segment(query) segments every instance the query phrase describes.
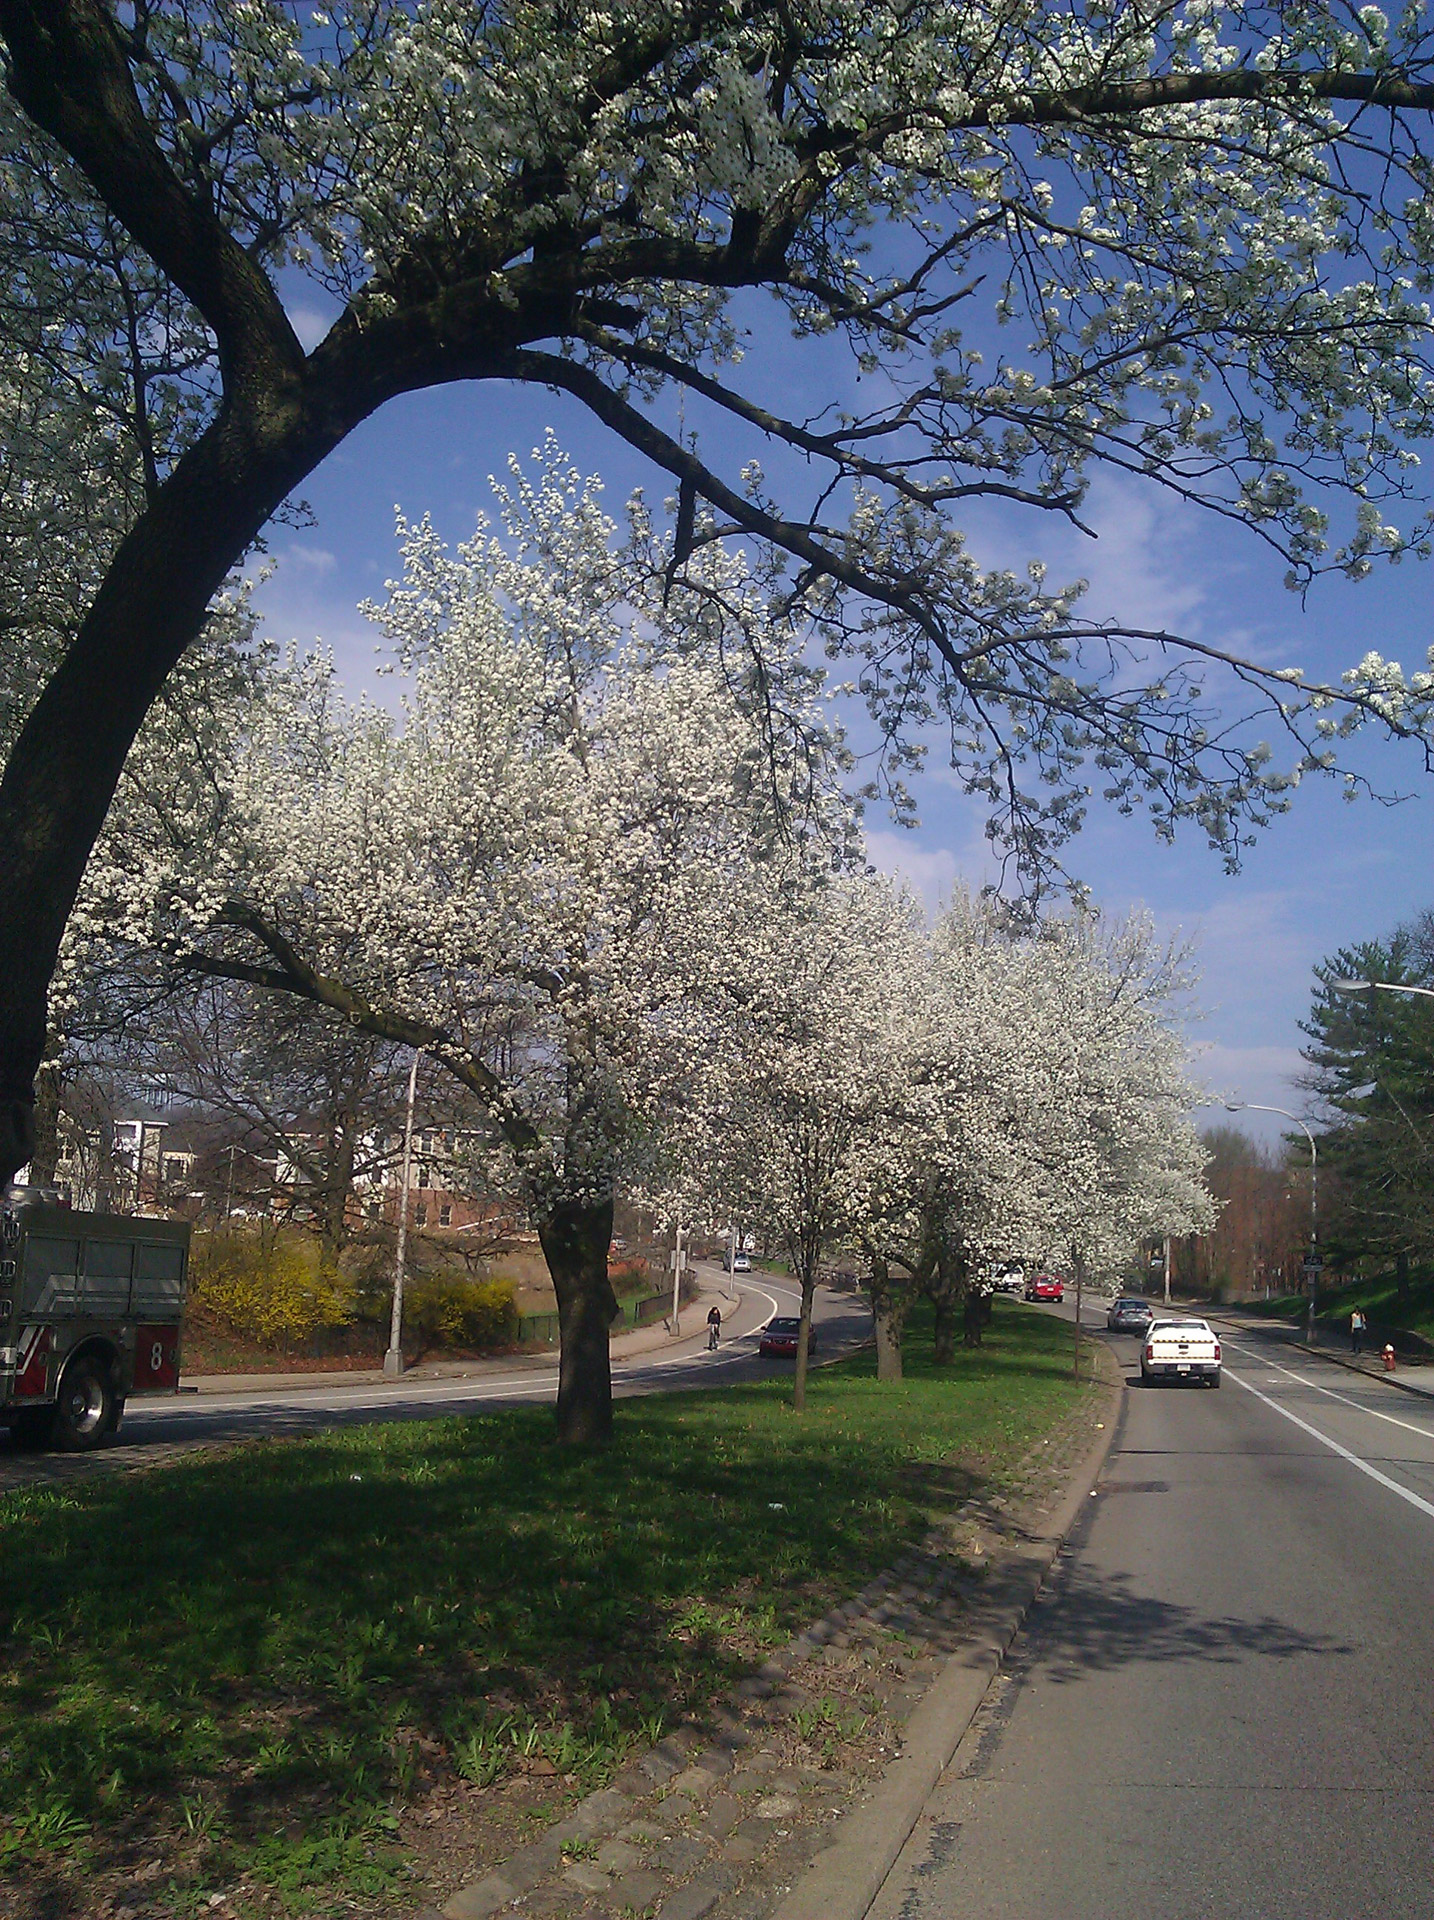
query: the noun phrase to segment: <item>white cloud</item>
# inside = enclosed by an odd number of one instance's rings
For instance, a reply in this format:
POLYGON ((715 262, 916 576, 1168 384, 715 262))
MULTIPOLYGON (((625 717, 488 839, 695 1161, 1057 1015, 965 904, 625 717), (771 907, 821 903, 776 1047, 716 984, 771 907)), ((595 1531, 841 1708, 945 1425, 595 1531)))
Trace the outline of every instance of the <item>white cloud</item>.
POLYGON ((958 865, 955 855, 948 847, 925 847, 912 832, 876 828, 868 830, 865 837, 869 861, 880 871, 907 883, 921 899, 929 914, 934 914, 948 901, 958 876, 958 865))
POLYGON ((336 312, 325 313, 314 307, 305 305, 286 310, 287 316, 294 331, 306 352, 311 352, 325 337, 338 316, 336 312))
POLYGON ((337 566, 337 559, 334 553, 324 548, 308 546, 297 543, 292 543, 283 550, 282 561, 320 576, 324 576, 334 571, 337 566))
POLYGON ((1099 539, 1072 545, 1068 560, 1090 583, 1082 610, 1099 618, 1118 619, 1123 625, 1140 629, 1197 632, 1206 592, 1190 565, 1189 523, 1151 489, 1101 475, 1092 485, 1081 516, 1098 531, 1099 539))

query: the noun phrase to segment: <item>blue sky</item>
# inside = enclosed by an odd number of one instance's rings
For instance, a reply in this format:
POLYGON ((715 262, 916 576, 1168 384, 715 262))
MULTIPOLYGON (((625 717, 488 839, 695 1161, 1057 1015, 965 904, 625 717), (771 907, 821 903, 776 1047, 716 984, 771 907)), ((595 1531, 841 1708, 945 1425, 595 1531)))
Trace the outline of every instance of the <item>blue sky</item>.
MULTIPOLYGON (((1141 816, 1123 819, 1096 804, 1068 862, 1108 913, 1147 904, 1164 928, 1193 938, 1202 975, 1202 1015, 1190 1029, 1211 1089, 1232 1098, 1300 1108, 1298 1021, 1308 1004, 1313 963, 1342 944, 1377 935, 1434 900, 1428 853, 1431 787, 1416 753, 1368 738, 1351 757, 1380 784, 1412 796, 1398 807, 1345 802, 1332 784, 1309 782, 1232 878, 1195 832, 1164 848, 1141 816)), ((464 539, 489 501, 488 475, 502 470, 510 450, 526 456, 550 425, 583 468, 603 475, 614 512, 635 484, 660 502, 668 483, 566 398, 530 389, 468 384, 395 402, 353 434, 302 489, 316 517, 310 529, 271 528, 273 574, 258 596, 272 638, 330 645, 349 687, 371 686, 375 636, 356 608, 397 570, 392 512, 430 513, 445 538, 464 539)), ((1129 482, 1099 480, 1087 505, 1098 541, 1064 527, 979 513, 967 523, 979 559, 1009 565, 1039 551, 1056 579, 1089 578, 1088 611, 1144 627, 1168 627, 1322 677, 1335 676, 1371 647, 1420 669, 1434 639, 1428 567, 1411 562, 1359 584, 1321 583, 1304 605, 1281 586, 1283 567, 1251 537, 1129 482)), ((981 832, 982 806, 967 799, 945 769, 934 764, 918 784, 922 826, 908 833, 873 813, 867 827, 877 864, 908 876, 933 906, 955 880, 979 883, 992 870, 981 832)), ((848 378, 829 361, 761 327, 756 380, 799 409, 848 378)), ((1241 1123, 1264 1138, 1279 1132, 1284 1122, 1251 1113, 1241 1123)), ((766 452, 723 435, 731 475, 748 452, 766 452)), ((321 332, 321 318, 306 317, 306 332, 321 332)))

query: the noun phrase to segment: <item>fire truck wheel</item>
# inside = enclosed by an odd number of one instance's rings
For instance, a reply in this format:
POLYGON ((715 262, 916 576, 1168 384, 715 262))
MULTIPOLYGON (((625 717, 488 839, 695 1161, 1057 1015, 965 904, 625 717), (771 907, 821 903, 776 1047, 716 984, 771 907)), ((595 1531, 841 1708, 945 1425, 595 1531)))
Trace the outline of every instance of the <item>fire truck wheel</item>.
POLYGON ((62 1376, 55 1408, 54 1443, 61 1450, 77 1452, 89 1450, 99 1445, 111 1430, 116 1396, 108 1368, 96 1355, 85 1355, 72 1362, 62 1376))

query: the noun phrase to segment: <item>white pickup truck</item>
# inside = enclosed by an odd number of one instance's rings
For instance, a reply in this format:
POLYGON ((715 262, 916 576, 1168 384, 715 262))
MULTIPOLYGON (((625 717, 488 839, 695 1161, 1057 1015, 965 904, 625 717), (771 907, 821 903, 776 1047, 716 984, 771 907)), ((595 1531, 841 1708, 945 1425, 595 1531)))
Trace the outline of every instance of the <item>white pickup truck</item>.
POLYGON ((1146 1331, 1141 1357, 1141 1377, 1144 1385, 1166 1378, 1200 1380, 1217 1389, 1221 1382, 1221 1348, 1217 1336, 1206 1321, 1197 1318, 1156 1317, 1146 1331))

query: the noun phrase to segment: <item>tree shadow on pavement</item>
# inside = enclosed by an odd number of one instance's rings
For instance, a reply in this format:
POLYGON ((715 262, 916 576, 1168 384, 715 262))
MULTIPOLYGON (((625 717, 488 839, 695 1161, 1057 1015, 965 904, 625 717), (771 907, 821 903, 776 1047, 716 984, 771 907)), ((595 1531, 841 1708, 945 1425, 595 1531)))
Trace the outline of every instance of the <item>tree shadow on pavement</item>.
POLYGON ((1095 1671, 1109 1671, 1139 1662, 1162 1663, 1192 1661, 1235 1664, 1253 1657, 1287 1659, 1309 1654, 1351 1656, 1357 1649, 1330 1636, 1307 1633, 1267 1613, 1254 1616, 1214 1615, 1135 1591, 1129 1575, 1115 1574, 1098 1577, 1073 1572, 1038 1599, 1026 1627, 1025 1659, 1056 1685, 1078 1680, 1095 1671))

